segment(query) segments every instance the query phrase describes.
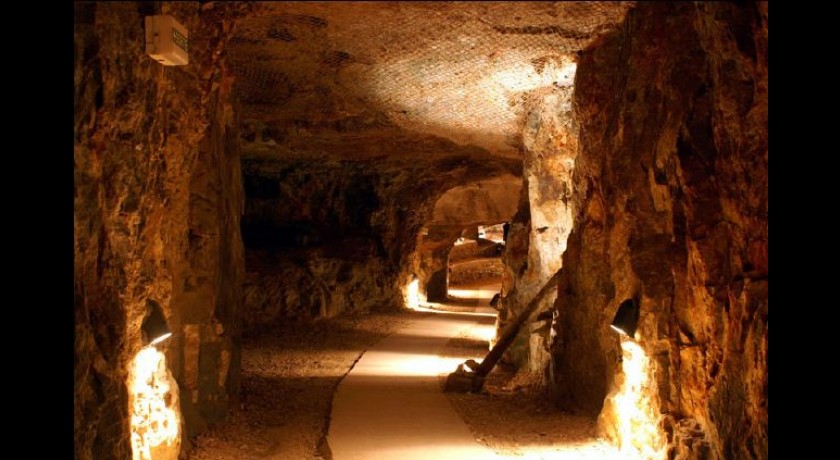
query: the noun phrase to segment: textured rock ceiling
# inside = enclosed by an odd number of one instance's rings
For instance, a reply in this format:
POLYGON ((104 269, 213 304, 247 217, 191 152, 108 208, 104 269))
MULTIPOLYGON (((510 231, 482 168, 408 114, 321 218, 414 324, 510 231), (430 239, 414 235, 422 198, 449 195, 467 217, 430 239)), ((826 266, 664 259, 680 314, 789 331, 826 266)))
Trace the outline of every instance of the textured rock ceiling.
POLYGON ((246 155, 282 152, 357 158, 378 158, 387 155, 426 153, 434 156, 440 138, 474 150, 485 150, 496 157, 521 158, 521 131, 531 100, 555 88, 573 84, 575 53, 622 20, 631 2, 259 2, 250 15, 240 20, 230 47, 229 61, 238 78, 245 123, 246 155))
POLYGON ((458 225, 462 227, 492 224, 509 220, 515 214, 519 200, 521 185, 521 179, 510 175, 501 175, 488 180, 472 182, 454 187, 448 190, 439 198, 435 204, 431 219, 426 225, 458 225))

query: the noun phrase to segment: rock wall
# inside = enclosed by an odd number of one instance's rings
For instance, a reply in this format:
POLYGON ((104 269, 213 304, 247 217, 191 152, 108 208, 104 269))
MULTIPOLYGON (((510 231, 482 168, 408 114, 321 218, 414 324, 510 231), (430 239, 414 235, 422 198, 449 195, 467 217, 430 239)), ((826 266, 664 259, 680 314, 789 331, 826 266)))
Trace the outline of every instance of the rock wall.
POLYGON ((328 249, 314 249, 310 251, 297 251, 281 254, 250 250, 247 264, 249 268, 245 280, 245 306, 243 325, 247 330, 255 330, 288 320, 309 320, 332 317, 343 312, 357 313, 398 308, 401 304, 398 277, 401 271, 395 266, 387 265, 384 260, 375 253, 375 249, 365 241, 349 240, 345 243, 352 248, 354 254, 340 255, 333 253, 328 249))
POLYGON ((522 184, 521 178, 510 175, 504 175, 486 180, 472 182, 457 186, 445 191, 436 202, 428 225, 448 225, 459 224, 465 227, 477 227, 478 223, 487 224, 495 224, 509 220, 515 212, 517 205, 517 200, 522 184))
POLYGON ((664 440, 667 445, 653 456, 674 459, 767 459, 768 232, 767 3, 678 2, 674 3, 639 3, 621 28, 582 54, 576 76, 575 110, 580 129, 580 149, 574 179, 575 226, 563 258, 563 273, 556 305, 555 382, 560 397, 589 412, 600 412, 603 432, 632 450, 664 440), (608 328, 620 302, 636 298, 642 308, 636 342, 650 365, 638 394, 651 425, 618 429, 627 414, 618 397, 623 385, 636 377, 620 370, 633 356, 619 349, 619 336, 608 328))
POLYGON ((466 284, 484 280, 497 279, 501 278, 503 270, 503 265, 499 257, 486 258, 470 260, 457 263, 450 263, 451 270, 449 282, 451 285, 466 284))
MULTIPOLYGON (((459 246, 453 246, 465 231, 460 225, 450 225, 424 227, 424 231, 417 237, 418 241, 413 265, 420 280, 420 291, 425 294, 428 300, 434 302, 444 302, 448 297, 450 266, 453 254, 457 258, 459 254, 454 252, 459 246)), ((472 244, 473 249, 478 249, 478 244, 472 244)))
MULTIPOLYGON (((404 303, 405 289, 415 274, 425 282, 438 267, 439 261, 418 256, 418 249, 425 239, 452 243, 461 230, 448 228, 419 236, 421 227, 432 218, 433 207, 443 193, 459 184, 501 177, 514 179, 515 161, 490 162, 457 156, 436 161, 425 159, 411 161, 383 159, 379 161, 330 159, 320 160, 284 153, 270 156, 254 154, 243 161, 247 200, 243 228, 243 237, 248 250, 244 318, 247 328, 258 328, 294 318, 307 319, 333 316, 343 312, 361 312, 401 308, 404 303)), ((433 246, 424 246, 432 256, 433 246)))
POLYGON ((74 450, 76 459, 131 459, 128 388, 128 366, 142 347, 140 328, 149 300, 160 304, 174 336, 159 347, 164 350, 168 366, 178 383, 185 434, 192 434, 222 417, 238 390, 239 326, 235 320, 242 303, 243 252, 239 229, 243 195, 240 175, 236 108, 232 96, 232 80, 225 68, 224 51, 233 24, 234 10, 244 5, 199 6, 198 2, 124 2, 118 3, 80 2, 75 4, 74 59, 74 305, 75 317, 74 374, 74 450), (144 15, 172 14, 188 29, 190 38, 190 65, 166 68, 144 54, 144 15))
MULTIPOLYGON (((571 204, 573 164, 578 150, 577 128, 572 115, 573 87, 561 87, 535 96, 523 132, 524 157, 524 184, 519 201, 519 209, 511 224, 503 259, 505 266, 502 291, 503 307, 498 324, 499 331, 523 311, 545 284, 562 266, 562 255, 566 247, 566 240, 572 228, 572 208, 571 204)), ((537 372, 547 370, 548 361, 543 359, 538 363, 530 363, 529 356, 548 356, 532 348, 538 346, 544 347, 549 338, 545 328, 534 328, 541 337, 531 337, 531 327, 523 327, 517 338, 505 354, 505 359, 521 368, 528 364, 528 368, 537 372)), ((551 309, 554 301, 554 296, 549 295, 537 309, 534 316, 551 309)))
POLYGON ((450 262, 454 263, 470 259, 477 258, 495 257, 499 256, 504 249, 504 244, 495 241, 484 239, 466 240, 461 244, 453 245, 449 253, 450 262))
MULTIPOLYGON (((334 316, 344 311, 362 312, 397 306, 400 294, 397 278, 401 270, 399 255, 393 252, 400 242, 386 239, 381 224, 377 225, 376 219, 384 217, 381 206, 383 184, 380 176, 358 164, 349 162, 311 163, 304 161, 272 162, 272 174, 261 161, 251 160, 245 162, 247 201, 242 234, 249 249, 245 289, 246 293, 245 325, 250 327, 291 318, 309 319, 334 316)), ((386 212, 394 225, 419 226, 419 221, 411 223, 409 214, 386 212)))

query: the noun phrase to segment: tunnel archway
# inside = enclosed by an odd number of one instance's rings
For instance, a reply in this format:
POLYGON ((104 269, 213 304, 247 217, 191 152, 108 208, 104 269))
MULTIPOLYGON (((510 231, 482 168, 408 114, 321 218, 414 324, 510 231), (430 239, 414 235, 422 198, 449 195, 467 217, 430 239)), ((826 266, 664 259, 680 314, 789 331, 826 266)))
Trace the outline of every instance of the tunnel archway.
POLYGON ((465 229, 450 249, 448 269, 449 273, 449 300, 468 299, 469 295, 461 292, 473 286, 492 286, 492 290, 498 293, 501 287, 503 268, 502 255, 504 250, 503 229, 504 222, 494 225, 482 225, 465 229))
MULTIPOLYGON (((470 240, 474 242, 465 246, 458 245, 463 250, 476 247, 479 227, 509 221, 516 211, 521 190, 522 179, 512 174, 503 174, 486 180, 474 181, 448 189, 438 197, 423 228, 423 234, 418 235, 417 260, 421 289, 429 301, 440 301, 448 299, 448 288, 450 280, 450 255, 459 239, 471 236, 470 240)), ((485 251, 492 255, 497 255, 495 243, 490 242, 491 248, 485 251)))

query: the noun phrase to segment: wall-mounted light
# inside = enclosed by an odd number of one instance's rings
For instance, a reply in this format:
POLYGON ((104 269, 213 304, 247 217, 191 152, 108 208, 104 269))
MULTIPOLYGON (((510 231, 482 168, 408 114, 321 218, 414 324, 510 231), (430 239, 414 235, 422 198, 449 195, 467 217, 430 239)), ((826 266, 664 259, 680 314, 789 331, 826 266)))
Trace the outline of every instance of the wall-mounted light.
POLYGON ((158 344, 172 336, 172 333, 167 324, 163 313, 160 307, 156 302, 149 300, 147 303, 147 314, 144 320, 141 328, 144 342, 149 346, 158 344))
POLYGON ((636 332, 640 310, 638 304, 632 299, 627 299, 621 303, 611 324, 611 327, 617 332, 625 334, 632 338, 636 332))

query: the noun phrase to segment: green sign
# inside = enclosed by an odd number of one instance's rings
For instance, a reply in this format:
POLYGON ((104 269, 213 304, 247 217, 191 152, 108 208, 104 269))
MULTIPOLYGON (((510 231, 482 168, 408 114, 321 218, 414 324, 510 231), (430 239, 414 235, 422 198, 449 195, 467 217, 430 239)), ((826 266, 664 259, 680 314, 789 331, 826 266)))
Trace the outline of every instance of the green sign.
POLYGON ((180 33, 177 29, 173 27, 172 30, 172 37, 175 44, 179 47, 186 52, 188 52, 188 41, 186 37, 180 33))

